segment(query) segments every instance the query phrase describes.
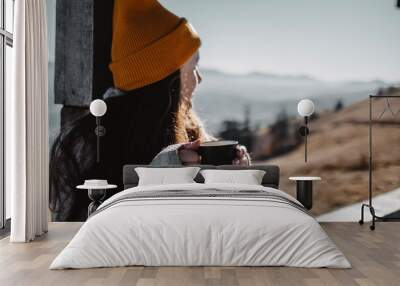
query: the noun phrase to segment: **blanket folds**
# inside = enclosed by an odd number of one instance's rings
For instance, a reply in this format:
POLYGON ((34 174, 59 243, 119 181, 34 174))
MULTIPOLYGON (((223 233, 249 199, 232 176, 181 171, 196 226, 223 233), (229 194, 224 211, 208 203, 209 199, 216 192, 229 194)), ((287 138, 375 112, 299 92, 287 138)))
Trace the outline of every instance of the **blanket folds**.
POLYGON ((350 264, 341 252, 326 234, 318 223, 297 200, 281 191, 261 186, 230 184, 192 184, 135 187, 121 192, 106 200, 81 228, 73 239, 52 263, 49 269, 105 267, 136 265, 155 266, 280 266, 350 268, 350 264))

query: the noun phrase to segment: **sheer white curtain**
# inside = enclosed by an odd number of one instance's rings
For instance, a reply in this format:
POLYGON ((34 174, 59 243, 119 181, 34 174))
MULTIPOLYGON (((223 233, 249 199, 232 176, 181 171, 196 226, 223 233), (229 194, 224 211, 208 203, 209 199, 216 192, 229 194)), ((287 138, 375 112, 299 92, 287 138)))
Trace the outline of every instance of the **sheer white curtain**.
POLYGON ((11 233, 10 242, 28 242, 47 231, 48 223, 48 93, 47 29, 45 0, 16 0, 15 5, 15 16, 14 51, 15 63, 13 77, 13 93, 6 100, 6 186, 11 189, 11 233))

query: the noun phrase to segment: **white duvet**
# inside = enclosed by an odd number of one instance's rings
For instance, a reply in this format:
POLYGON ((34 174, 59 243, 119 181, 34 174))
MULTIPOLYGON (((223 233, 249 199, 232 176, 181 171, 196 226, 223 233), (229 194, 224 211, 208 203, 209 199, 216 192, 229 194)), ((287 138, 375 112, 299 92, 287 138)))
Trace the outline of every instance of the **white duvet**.
POLYGON ((215 198, 211 197, 159 198, 125 201, 109 204, 132 192, 180 190, 202 190, 212 188, 220 191, 259 190, 287 197, 296 202, 293 198, 278 190, 261 186, 230 184, 180 184, 173 185, 137 187, 126 190, 115 195, 102 204, 99 209, 107 205, 110 206, 89 218, 72 240, 51 264, 49 269, 105 267, 136 265, 155 266, 281 266, 349 268, 350 264, 313 217, 288 204, 254 198, 215 198))

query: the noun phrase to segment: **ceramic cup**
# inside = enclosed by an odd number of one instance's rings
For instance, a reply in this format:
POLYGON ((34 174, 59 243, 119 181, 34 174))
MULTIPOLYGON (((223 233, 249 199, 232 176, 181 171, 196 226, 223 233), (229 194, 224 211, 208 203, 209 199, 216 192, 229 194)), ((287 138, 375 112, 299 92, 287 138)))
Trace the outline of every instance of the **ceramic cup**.
POLYGON ((201 157, 201 163, 204 165, 231 165, 236 156, 236 148, 239 142, 228 140, 221 140, 219 141, 211 141, 202 143, 199 148, 199 154, 201 157))

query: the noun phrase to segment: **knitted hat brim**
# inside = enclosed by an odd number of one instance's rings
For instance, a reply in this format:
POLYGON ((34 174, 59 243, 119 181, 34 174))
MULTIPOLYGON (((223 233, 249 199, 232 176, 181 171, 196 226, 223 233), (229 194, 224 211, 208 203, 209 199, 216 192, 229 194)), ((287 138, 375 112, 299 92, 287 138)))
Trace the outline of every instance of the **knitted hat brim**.
POLYGON ((135 53, 110 64, 110 68, 113 74, 114 84, 115 87, 124 91, 136 89, 159 81, 176 71, 186 63, 199 48, 201 44, 199 36, 186 19, 182 18, 177 27, 171 32, 147 46, 143 49, 135 53))

